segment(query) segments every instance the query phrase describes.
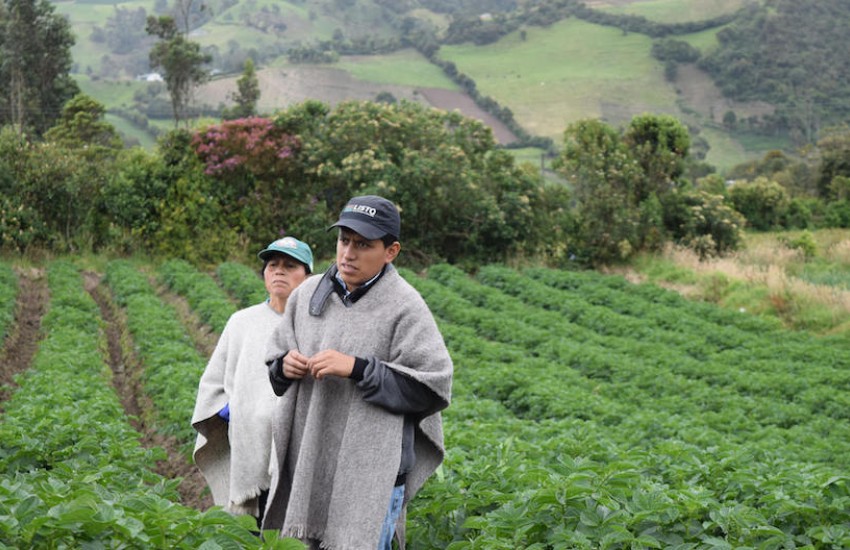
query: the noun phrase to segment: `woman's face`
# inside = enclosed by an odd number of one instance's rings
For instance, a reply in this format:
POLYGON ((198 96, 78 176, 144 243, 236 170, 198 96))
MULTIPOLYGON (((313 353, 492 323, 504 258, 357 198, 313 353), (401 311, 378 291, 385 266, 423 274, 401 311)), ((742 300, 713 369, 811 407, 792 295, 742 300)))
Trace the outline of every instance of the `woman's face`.
POLYGON ((287 255, 281 254, 274 254, 268 262, 263 273, 266 290, 273 301, 278 300, 287 300, 292 291, 300 285, 307 277, 307 271, 305 265, 287 255))

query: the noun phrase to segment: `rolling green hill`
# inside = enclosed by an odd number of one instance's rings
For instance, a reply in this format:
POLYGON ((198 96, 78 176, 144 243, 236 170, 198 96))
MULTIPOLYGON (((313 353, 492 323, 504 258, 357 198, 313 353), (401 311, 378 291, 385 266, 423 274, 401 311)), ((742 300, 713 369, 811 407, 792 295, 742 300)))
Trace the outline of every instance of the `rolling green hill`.
MULTIPOLYGON (((724 126, 723 116, 733 111, 739 120, 773 114, 775 107, 763 101, 734 101, 723 96, 710 77, 693 64, 680 64, 676 79, 665 78, 665 65, 651 54, 656 37, 574 17, 564 18, 561 12, 543 26, 520 19, 514 30, 487 44, 442 44, 434 59, 453 63, 459 73, 473 79, 480 95, 491 98, 510 111, 520 127, 532 135, 554 139, 556 146, 566 125, 582 118, 599 118, 617 126, 644 112, 673 114, 689 125, 710 147, 706 160, 722 171, 744 161, 761 157, 768 149, 791 148, 788 137, 778 134, 769 139, 756 139, 743 129, 724 126)), ((213 55, 216 79, 196 93, 196 102, 214 107, 227 104, 245 59, 251 57, 257 65, 261 88, 260 108, 268 113, 309 97, 332 103, 347 99, 373 99, 381 92, 447 109, 456 108, 495 127, 499 122, 482 110, 469 108, 470 101, 441 69, 405 45, 411 36, 402 29, 424 28, 440 41, 453 19, 445 3, 424 0, 399 3, 376 0, 294 0, 279 2, 248 0, 216 0, 194 14, 191 37, 213 55), (313 65, 294 65, 286 59, 291 48, 334 48, 341 51, 338 62, 313 65), (436 102, 427 89, 449 90, 458 94, 436 102)), ((68 16, 78 39, 72 51, 77 75, 88 82, 82 87, 118 115, 116 108, 133 108, 123 93, 116 97, 96 82, 132 81, 147 71, 147 54, 152 38, 146 37, 127 53, 114 54, 110 51, 122 29, 119 16, 143 9, 148 16, 168 12, 164 0, 107 1, 73 0, 56 4, 58 11, 68 16)), ((693 32, 675 35, 707 56, 719 47, 717 36, 729 24, 698 25, 703 22, 731 17, 757 0, 611 0, 584 2, 589 7, 612 18, 671 26, 695 25, 693 32)), ((479 15, 497 26, 515 16, 497 13, 479 15)), ((500 5, 482 1, 457 4, 468 12, 476 5, 500 5)), ((537 2, 518 2, 519 13, 532 8, 537 2)))

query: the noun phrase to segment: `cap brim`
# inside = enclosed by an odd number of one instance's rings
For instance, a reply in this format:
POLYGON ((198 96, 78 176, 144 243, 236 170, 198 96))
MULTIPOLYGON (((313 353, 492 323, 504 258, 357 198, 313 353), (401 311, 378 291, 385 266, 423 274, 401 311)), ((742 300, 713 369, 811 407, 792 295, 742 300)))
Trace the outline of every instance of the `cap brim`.
POLYGON ((258 253, 259 258, 264 261, 270 258, 272 255, 277 254, 288 256, 296 260, 300 263, 306 265, 303 259, 299 258, 294 254, 287 251, 275 249, 265 249, 258 253))
POLYGON ((370 224, 357 220, 340 220, 328 228, 328 231, 336 227, 343 227, 352 230, 368 240, 372 240, 379 239, 385 236, 386 232, 374 227, 370 224))

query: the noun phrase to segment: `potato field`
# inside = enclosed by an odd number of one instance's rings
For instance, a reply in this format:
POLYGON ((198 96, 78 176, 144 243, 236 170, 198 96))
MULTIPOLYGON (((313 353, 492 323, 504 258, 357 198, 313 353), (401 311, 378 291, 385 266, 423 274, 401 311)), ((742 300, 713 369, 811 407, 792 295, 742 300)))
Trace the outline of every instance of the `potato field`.
MULTIPOLYGON (((402 268, 401 273, 422 294, 437 319, 455 363, 452 405, 443 413, 448 458, 408 508, 407 541, 410 549, 763 549, 850 548, 850 340, 845 336, 817 337, 780 328, 775 322, 685 299, 670 291, 595 273, 485 266, 471 276, 449 265, 435 265, 421 275, 402 268)), ((229 261, 206 273, 183 261, 150 262, 100 259, 97 273, 67 258, 24 270, 0 260, 0 473, 0 548, 302 548, 297 541, 257 537, 252 518, 237 518, 212 507, 190 459, 195 435, 190 423, 198 381, 218 334, 233 311, 266 298, 256 268, 229 261)))

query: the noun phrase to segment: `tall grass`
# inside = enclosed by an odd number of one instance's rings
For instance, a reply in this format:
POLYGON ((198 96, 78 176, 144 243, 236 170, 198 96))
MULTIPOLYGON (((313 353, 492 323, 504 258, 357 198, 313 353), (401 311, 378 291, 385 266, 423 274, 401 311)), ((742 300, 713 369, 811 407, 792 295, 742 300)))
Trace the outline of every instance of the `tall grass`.
POLYGON ((843 332, 850 327, 850 232, 833 230, 814 233, 818 246, 815 257, 807 258, 801 250, 790 247, 785 243, 793 240, 795 233, 780 233, 752 234, 748 236, 745 248, 730 256, 701 261, 691 250, 670 246, 659 256, 646 256, 633 263, 632 280, 646 279, 676 290, 692 298, 714 302, 724 306, 780 319, 787 327, 812 331, 821 334, 833 334, 843 332))

